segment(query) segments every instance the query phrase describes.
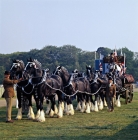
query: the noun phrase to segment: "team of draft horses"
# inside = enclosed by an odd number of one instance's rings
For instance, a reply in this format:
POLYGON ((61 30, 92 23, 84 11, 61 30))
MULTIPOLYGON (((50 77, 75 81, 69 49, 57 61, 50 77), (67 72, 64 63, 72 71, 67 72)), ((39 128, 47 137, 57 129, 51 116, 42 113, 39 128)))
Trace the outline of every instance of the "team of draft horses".
POLYGON ((102 110, 104 106, 107 106, 108 111, 114 111, 114 105, 116 100, 116 106, 120 106, 120 90, 122 90, 122 79, 118 75, 117 69, 116 69, 114 64, 108 66, 110 72, 106 74, 102 74, 102 70, 101 66, 98 71, 94 71, 91 66, 86 66, 86 73, 81 73, 76 69, 70 73, 68 71, 65 67, 61 66, 56 67, 53 73, 50 74, 49 69, 43 69, 41 63, 37 60, 31 58, 27 60, 26 66, 22 60, 14 59, 10 71, 11 75, 11 79, 18 79, 22 77, 24 79, 18 83, 16 87, 18 103, 18 111, 16 119, 22 119, 22 104, 24 99, 27 99, 29 108, 28 107, 28 112, 27 117, 30 119, 34 119, 39 122, 45 122, 45 113, 52 117, 55 115, 59 118, 63 117, 63 114, 74 115, 74 108, 72 102, 75 96, 77 100, 77 105, 76 110, 83 112, 89 113, 92 111, 97 111, 102 110), (35 116, 32 106, 32 96, 34 97, 36 105, 37 112, 35 116), (43 105, 44 99, 46 99, 47 106, 47 110, 44 112, 43 105), (55 97, 58 96, 58 105, 55 98, 55 97))

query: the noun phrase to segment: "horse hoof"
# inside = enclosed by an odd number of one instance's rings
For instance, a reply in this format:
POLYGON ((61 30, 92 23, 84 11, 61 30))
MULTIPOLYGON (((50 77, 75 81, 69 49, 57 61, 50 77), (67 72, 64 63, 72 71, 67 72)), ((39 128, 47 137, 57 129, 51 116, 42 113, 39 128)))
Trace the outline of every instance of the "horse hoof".
POLYGON ((15 118, 15 120, 21 120, 23 118, 15 118))
POLYGON ((111 109, 108 109, 108 112, 111 112, 111 109))
POLYGON ((62 116, 57 115, 57 118, 62 118, 62 116))

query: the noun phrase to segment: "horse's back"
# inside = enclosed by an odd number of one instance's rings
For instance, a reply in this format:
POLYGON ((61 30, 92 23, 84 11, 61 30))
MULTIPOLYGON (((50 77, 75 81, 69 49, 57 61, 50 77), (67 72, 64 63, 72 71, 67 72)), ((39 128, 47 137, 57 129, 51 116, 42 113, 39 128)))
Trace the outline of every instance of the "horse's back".
POLYGON ((57 80, 56 81, 61 83, 62 81, 61 77, 57 75, 50 75, 52 76, 49 78, 55 79, 53 80, 57 80))
POLYGON ((63 87, 63 82, 60 76, 56 75, 51 75, 49 78, 49 80, 54 84, 52 85, 59 89, 62 89, 63 87))

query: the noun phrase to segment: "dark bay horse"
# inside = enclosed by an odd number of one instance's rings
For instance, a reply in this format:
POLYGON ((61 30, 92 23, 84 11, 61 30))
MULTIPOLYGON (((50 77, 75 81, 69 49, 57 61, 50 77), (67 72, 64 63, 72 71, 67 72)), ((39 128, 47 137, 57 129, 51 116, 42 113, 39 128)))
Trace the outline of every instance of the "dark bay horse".
POLYGON ((74 110, 71 97, 77 93, 75 93, 76 91, 76 85, 74 80, 74 76, 68 72, 66 68, 64 67, 58 66, 53 73, 55 75, 57 75, 61 77, 63 84, 63 93, 62 93, 64 97, 64 102, 65 102, 64 106, 64 110, 65 114, 70 115, 74 115, 74 110))
POLYGON ((87 78, 89 81, 92 95, 91 98, 92 98, 91 103, 91 111, 96 111, 96 112, 103 109, 103 105, 105 102, 106 87, 108 82, 107 79, 107 77, 105 76, 100 76, 100 75, 99 71, 97 71, 93 72, 93 70, 91 66, 86 66, 86 72, 87 78), (95 97, 94 102, 93 100, 93 96, 95 97), (97 105, 99 104, 99 106, 97 105), (98 102, 99 100, 99 103, 98 102))
POLYGON ((32 94, 25 94, 28 93, 32 92, 30 90, 31 87, 32 89, 32 87, 29 83, 29 81, 24 78, 23 77, 24 68, 25 66, 24 67, 24 62, 22 60, 14 59, 11 67, 10 70, 11 75, 10 76, 11 79, 18 79, 23 78, 22 82, 21 80, 18 84, 16 84, 17 97, 18 101, 18 112, 16 118, 17 119, 22 119, 22 116, 23 106, 25 103, 25 101, 28 101, 28 104, 29 108, 27 116, 29 119, 33 119, 35 118, 32 107, 32 94))
POLYGON ((40 62, 38 60, 30 58, 31 59, 26 60, 28 61, 24 69, 24 75, 28 80, 32 87, 31 90, 31 95, 33 95, 36 103, 37 113, 35 117, 36 121, 40 122, 44 122, 45 120, 45 114, 43 109, 43 105, 44 95, 40 92, 41 87, 45 80, 45 73, 40 62))
MULTIPOLYGON (((77 99, 77 105, 76 110, 79 111, 83 112, 90 113, 90 110, 91 102, 90 101, 89 104, 88 106, 85 102, 87 99, 87 101, 90 100, 91 101, 92 97, 91 99, 91 93, 87 94, 82 93, 84 94, 79 93, 77 95, 76 93, 77 99)), ((81 80, 88 80, 84 74, 83 72, 79 72, 76 68, 74 71, 71 72, 73 73, 76 80, 76 81, 81 80)))
POLYGON ((45 81, 41 86, 40 91, 45 97, 45 98, 50 100, 51 102, 51 107, 49 109, 49 116, 52 117, 55 115, 53 114, 57 114, 58 119, 59 118, 62 118, 63 116, 63 110, 64 108, 62 95, 63 91, 63 83, 61 77, 57 75, 51 74, 53 75, 50 75, 46 76, 45 81), (57 110, 55 99, 56 94, 58 98, 58 108, 57 110))
POLYGON ((41 122, 45 121, 45 116, 43 108, 43 103, 44 97, 50 100, 52 104, 51 105, 51 109, 50 107, 49 114, 51 118, 55 113, 59 118, 63 117, 63 108, 62 101, 63 103, 62 97, 62 93, 63 85, 62 80, 59 76, 55 75, 48 75, 47 70, 42 69, 41 63, 38 60, 34 59, 30 59, 32 58, 28 59, 28 62, 25 68, 25 74, 28 75, 29 79, 30 79, 31 83, 34 87, 33 94, 34 92, 34 98, 36 102, 37 112, 37 113, 36 117, 37 121, 41 121, 41 122), (55 96, 57 93, 59 104, 59 106, 58 111, 56 107, 55 96))
POLYGON ((66 95, 65 96, 69 97, 67 102, 68 108, 67 110, 73 114, 74 114, 74 111, 71 99, 71 96, 77 95, 75 94, 82 96, 80 97, 85 96, 86 96, 86 107, 85 105, 85 101, 83 97, 82 100, 83 98, 81 112, 85 112, 90 113, 89 100, 90 88, 88 80, 83 77, 75 78, 74 79, 74 75, 69 73, 67 69, 66 68, 62 66, 58 66, 56 69, 55 74, 61 75, 59 76, 61 77, 63 81, 64 91, 66 95))

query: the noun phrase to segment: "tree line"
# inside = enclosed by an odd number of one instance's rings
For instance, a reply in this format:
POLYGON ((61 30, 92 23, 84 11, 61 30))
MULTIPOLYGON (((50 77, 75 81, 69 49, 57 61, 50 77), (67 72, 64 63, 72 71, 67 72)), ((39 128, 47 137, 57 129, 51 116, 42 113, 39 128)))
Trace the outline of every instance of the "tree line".
MULTIPOLYGON (((56 66, 60 65, 66 67, 70 73, 73 69, 77 69, 80 71, 85 72, 86 66, 87 65, 91 65, 94 69, 95 56, 95 52, 88 51, 84 51, 81 49, 71 45, 65 45, 60 47, 54 46, 46 46, 39 50, 37 49, 33 49, 28 52, 17 52, 9 54, 0 54, 0 84, 2 84, 3 78, 3 74, 5 70, 9 70, 11 66, 12 62, 12 59, 16 59, 23 60, 25 64, 27 63, 27 59, 31 57, 31 58, 36 59, 40 62, 42 63, 43 70, 44 69, 49 68, 51 72, 55 69, 56 66)), ((136 81, 138 76, 137 70, 138 72, 138 53, 130 51, 128 48, 124 47, 123 49, 122 47, 122 52, 125 53, 126 57, 126 59, 127 73, 132 74, 134 77, 136 81)), ((112 52, 114 51, 109 48, 103 47, 99 47, 97 50, 97 58, 101 57, 100 56, 100 53, 105 56, 106 56, 112 52)), ((119 54, 120 56, 121 49, 119 49, 117 51, 118 56, 119 54)))

